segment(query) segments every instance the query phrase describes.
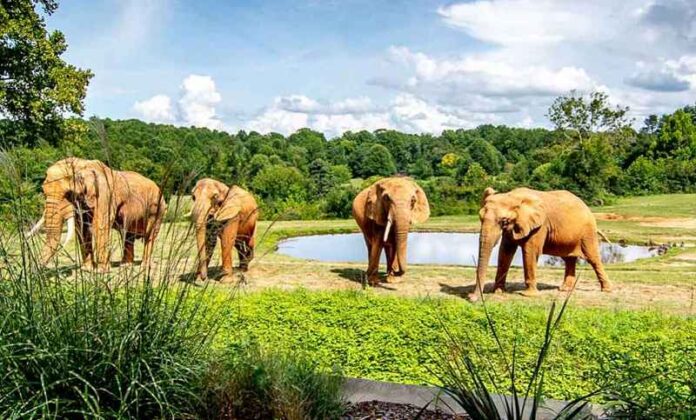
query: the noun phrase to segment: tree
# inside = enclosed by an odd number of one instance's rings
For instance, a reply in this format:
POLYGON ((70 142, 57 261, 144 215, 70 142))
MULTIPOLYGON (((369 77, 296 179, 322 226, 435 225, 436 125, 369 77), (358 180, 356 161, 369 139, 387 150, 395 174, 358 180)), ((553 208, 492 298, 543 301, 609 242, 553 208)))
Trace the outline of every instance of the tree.
POLYGON ((573 90, 569 95, 558 97, 553 103, 548 111, 547 116, 557 130, 562 132, 569 139, 576 140, 581 142, 588 137, 590 133, 607 131, 616 132, 630 126, 631 120, 627 115, 629 108, 620 106, 610 107, 608 99, 608 95, 603 92, 593 92, 585 96, 573 90))
POLYGON ((391 154, 387 148, 380 144, 374 144, 368 147, 364 146, 358 150, 359 155, 357 167, 355 169, 356 174, 360 177, 365 178, 375 175, 384 176, 391 176, 397 171, 391 154))
POLYGON ((473 141, 466 150, 468 154, 473 162, 478 162, 487 173, 493 175, 500 173, 503 169, 505 162, 504 158, 500 152, 490 143, 480 138, 473 141))
POLYGON ((254 178, 251 184, 254 192, 258 194, 263 198, 271 201, 280 200, 291 198, 302 200, 307 199, 307 181, 301 172, 296 168, 279 165, 271 165, 262 169, 254 178))
POLYGON ((690 114, 681 109, 670 115, 664 116, 661 120, 659 129, 653 150, 656 157, 672 157, 683 160, 696 158, 696 126, 690 114))
POLYGON ((64 61, 61 57, 68 48, 64 35, 59 31, 48 32, 43 18, 34 7, 40 5, 46 15, 52 14, 57 8, 57 0, 16 0, 2 2, 0 9, 0 114, 4 115, 17 124, 12 124, 13 132, 5 133, 4 140, 5 145, 22 143, 33 146, 42 138, 56 144, 60 138, 63 127, 63 114, 70 113, 81 115, 85 109, 83 103, 86 93, 86 88, 93 74, 88 70, 80 69, 64 61))

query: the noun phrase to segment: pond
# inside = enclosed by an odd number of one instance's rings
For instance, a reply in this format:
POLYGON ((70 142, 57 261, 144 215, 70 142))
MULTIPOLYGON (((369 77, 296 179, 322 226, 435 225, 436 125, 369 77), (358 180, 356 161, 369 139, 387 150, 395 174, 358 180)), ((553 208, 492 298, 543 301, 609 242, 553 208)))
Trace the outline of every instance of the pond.
MULTIPOLYGON (((408 249, 408 262, 415 264, 454 265, 475 266, 478 253, 478 233, 456 233, 416 232, 409 234, 408 249)), ((281 241, 278 245, 278 253, 293 257, 326 262, 367 262, 367 252, 362 233, 349 234, 317 235, 293 238, 281 241)), ((608 264, 629 262, 658 255, 658 249, 640 246, 623 246, 615 244, 602 243, 602 261, 608 264)), ((558 257, 543 255, 539 260, 539 266, 563 266, 563 260, 558 257)), ((522 266, 522 256, 519 248, 512 263, 515 266, 522 266)), ((497 245, 491 257, 491 265, 497 265, 497 245)), ((381 261, 385 262, 384 252, 381 261)))

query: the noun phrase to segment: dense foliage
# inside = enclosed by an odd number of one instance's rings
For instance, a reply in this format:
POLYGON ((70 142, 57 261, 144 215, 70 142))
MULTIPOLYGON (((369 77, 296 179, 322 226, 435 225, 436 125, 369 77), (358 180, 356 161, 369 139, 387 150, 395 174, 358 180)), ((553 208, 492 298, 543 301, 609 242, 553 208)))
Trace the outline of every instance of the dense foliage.
MULTIPOLYGON (((308 292, 299 290, 289 293, 285 291, 269 291, 241 297, 239 309, 220 329, 219 343, 251 340, 276 349, 301 349, 326 369, 339 365, 347 376, 407 383, 437 383, 438 356, 451 340, 445 333, 445 327, 452 336, 461 337, 461 345, 467 348, 473 342, 480 358, 493 363, 500 361, 499 351, 481 306, 463 305, 455 300, 386 297, 362 292, 308 292)), ((693 335, 696 330, 696 319, 643 311, 613 311, 573 308, 572 303, 564 316, 547 357, 544 382, 547 397, 569 400, 591 392, 605 385, 638 404, 644 413, 651 413, 647 418, 674 418, 696 414, 696 379, 694 365, 696 350, 693 335)), ((544 336, 548 307, 508 302, 504 304, 487 304, 500 339, 511 353, 514 344, 519 381, 524 384, 533 371, 544 336)), ((503 388, 509 387, 510 377, 503 374, 496 379, 503 388)))
POLYGON ((87 86, 92 74, 89 70, 80 69, 64 61, 61 57, 67 49, 66 39, 60 31, 47 32, 44 16, 52 14, 58 7, 57 0, 13 0, 0 2, 0 114, 10 119, 0 123, 0 131, 5 145, 23 144, 36 145, 41 139, 55 145, 63 138, 71 135, 74 127, 65 124, 63 118, 64 113, 82 114, 87 86))
MULTIPOLYGON (((263 203, 265 218, 280 215, 289 218, 349 217, 351 199, 368 180, 397 173, 407 174, 419 180, 428 194, 434 215, 470 213, 476 209, 481 192, 487 185, 503 190, 519 186, 528 186, 541 189, 569 189, 595 205, 617 196, 693 191, 696 187, 696 107, 686 107, 671 114, 648 118, 641 130, 636 132, 628 124, 624 109, 608 107, 606 95, 598 94, 585 97, 573 94, 557 99, 548 115, 558 128, 554 130, 485 125, 472 129, 446 130, 441 135, 409 134, 388 130, 349 132, 328 141, 323 134, 304 128, 289 136, 242 131, 232 134, 200 128, 148 124, 137 120, 118 121, 93 119, 89 121, 71 120, 73 126, 83 126, 82 134, 65 138, 57 147, 44 143, 34 147, 15 147, 12 152, 22 159, 27 190, 37 191, 46 167, 66 155, 100 159, 119 169, 138 171, 166 186, 168 193, 187 194, 192 182, 201 177, 210 177, 249 188, 263 203)), ((3 137, 5 146, 12 142, 3 137)))

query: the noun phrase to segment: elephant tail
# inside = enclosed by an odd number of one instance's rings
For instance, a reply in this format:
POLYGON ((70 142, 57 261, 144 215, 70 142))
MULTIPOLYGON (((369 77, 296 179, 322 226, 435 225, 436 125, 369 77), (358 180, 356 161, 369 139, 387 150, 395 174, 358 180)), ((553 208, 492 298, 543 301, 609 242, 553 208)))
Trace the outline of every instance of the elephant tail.
POLYGON ((598 235, 606 242, 610 244, 611 245, 612 243, 602 231, 598 230, 597 231, 598 235))

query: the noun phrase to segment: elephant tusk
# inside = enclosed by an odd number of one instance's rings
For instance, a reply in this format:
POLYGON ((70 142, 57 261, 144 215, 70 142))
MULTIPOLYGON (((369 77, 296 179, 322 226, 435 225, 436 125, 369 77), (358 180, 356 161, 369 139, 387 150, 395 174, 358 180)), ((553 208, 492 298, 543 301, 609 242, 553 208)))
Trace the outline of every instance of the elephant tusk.
POLYGON ((30 231, 25 234, 25 238, 27 239, 31 237, 37 233, 41 228, 43 225, 45 221, 44 217, 41 217, 37 223, 32 227, 30 231))
POLYGON ((390 216, 387 221, 387 223, 384 234, 383 239, 384 242, 387 242, 390 231, 392 224, 392 219, 390 216))
POLYGON ((69 217, 67 221, 67 234, 65 240, 62 244, 62 246, 64 246, 68 244, 73 237, 75 232, 75 220, 74 215, 73 217, 69 217))

